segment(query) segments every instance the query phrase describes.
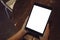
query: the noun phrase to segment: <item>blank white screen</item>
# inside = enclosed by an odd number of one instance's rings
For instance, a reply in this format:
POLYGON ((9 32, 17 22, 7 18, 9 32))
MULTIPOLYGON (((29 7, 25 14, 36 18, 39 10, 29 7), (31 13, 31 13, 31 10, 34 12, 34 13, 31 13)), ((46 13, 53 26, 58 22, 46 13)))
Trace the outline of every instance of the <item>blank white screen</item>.
POLYGON ((46 25, 51 12, 51 10, 38 6, 34 5, 33 9, 32 10, 31 14, 26 27, 31 29, 40 33, 43 33, 46 25))

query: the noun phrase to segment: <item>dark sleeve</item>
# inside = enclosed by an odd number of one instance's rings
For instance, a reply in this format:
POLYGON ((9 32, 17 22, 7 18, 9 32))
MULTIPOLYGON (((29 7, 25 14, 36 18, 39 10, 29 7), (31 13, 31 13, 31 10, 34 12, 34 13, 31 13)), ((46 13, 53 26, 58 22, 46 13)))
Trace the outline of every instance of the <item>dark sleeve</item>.
POLYGON ((17 29, 16 28, 10 20, 10 18, 9 20, 6 14, 5 9, 5 8, 0 1, 0 40, 7 40, 7 38, 8 38, 13 35, 13 34, 17 32, 17 29))

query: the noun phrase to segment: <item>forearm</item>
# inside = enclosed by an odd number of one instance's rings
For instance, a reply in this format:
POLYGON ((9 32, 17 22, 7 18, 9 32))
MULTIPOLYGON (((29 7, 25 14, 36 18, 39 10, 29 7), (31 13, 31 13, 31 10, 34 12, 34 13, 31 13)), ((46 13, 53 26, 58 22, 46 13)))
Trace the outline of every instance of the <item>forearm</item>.
POLYGON ((19 31, 11 37, 7 39, 10 40, 17 40, 22 38, 23 36, 24 34, 25 36, 26 31, 22 30, 19 31))

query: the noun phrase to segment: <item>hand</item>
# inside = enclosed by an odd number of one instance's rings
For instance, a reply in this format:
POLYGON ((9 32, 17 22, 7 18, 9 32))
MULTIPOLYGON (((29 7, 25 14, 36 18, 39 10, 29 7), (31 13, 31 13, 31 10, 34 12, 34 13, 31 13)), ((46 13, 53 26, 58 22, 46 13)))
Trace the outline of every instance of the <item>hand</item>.
MULTIPOLYGON (((42 38, 41 36, 40 39, 41 40, 48 40, 49 32, 49 25, 48 23, 44 34, 42 38)), ((27 40, 33 40, 31 39, 36 40, 40 40, 36 38, 30 35, 26 35, 25 38, 27 40)))

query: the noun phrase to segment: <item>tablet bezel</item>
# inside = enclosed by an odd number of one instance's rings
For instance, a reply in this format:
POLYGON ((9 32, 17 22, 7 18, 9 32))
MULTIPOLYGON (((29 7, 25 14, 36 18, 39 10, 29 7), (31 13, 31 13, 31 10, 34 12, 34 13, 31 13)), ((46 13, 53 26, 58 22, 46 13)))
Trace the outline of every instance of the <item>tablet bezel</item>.
MULTIPOLYGON (((29 28, 25 27, 25 29, 29 31, 28 34, 33 35, 33 36, 38 38, 39 36, 43 36, 47 26, 48 22, 50 18, 51 13, 50 13, 47 23, 44 30, 43 34, 33 30, 29 28)), ((35 5, 38 6, 48 9, 52 10, 52 8, 48 6, 42 5, 43 4, 34 3, 33 6, 35 5)), ((33 7, 32 8, 30 13, 31 14, 33 7)), ((29 16, 28 20, 29 20, 30 16, 29 14, 29 16)), ((27 20, 26 26, 28 22, 27 20)))

